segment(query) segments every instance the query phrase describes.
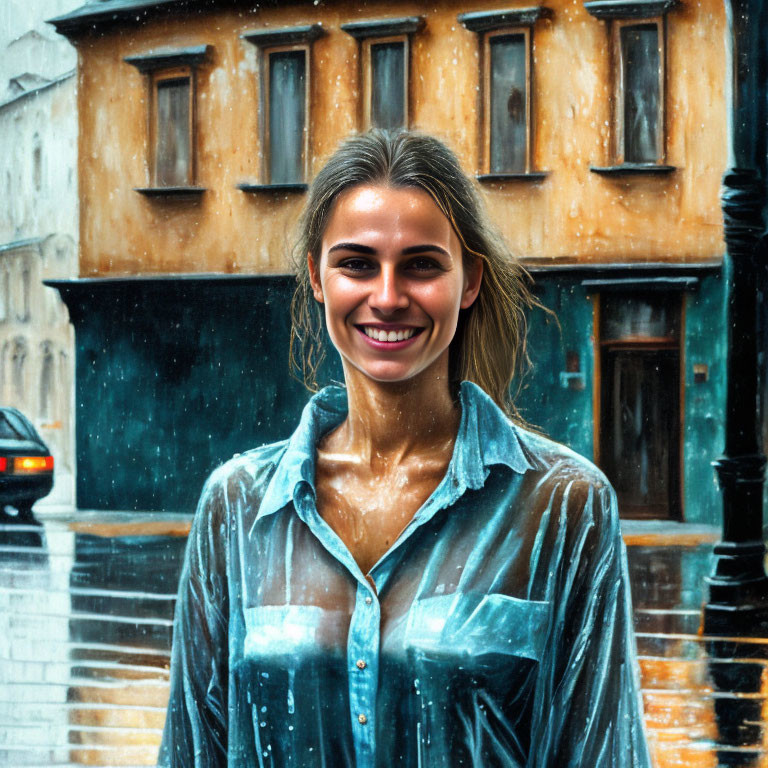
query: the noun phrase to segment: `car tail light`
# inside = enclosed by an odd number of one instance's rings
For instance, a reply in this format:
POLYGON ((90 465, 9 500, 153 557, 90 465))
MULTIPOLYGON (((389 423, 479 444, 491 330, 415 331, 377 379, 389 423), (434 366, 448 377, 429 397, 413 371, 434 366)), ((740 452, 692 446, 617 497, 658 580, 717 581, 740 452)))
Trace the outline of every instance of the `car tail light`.
POLYGON ((4 472, 7 470, 7 466, 8 462, 6 457, 0 457, 0 472, 4 472))
POLYGON ((45 456, 25 457, 14 457, 13 464, 14 472, 18 473, 22 473, 46 471, 53 471, 54 461, 52 456, 45 456))

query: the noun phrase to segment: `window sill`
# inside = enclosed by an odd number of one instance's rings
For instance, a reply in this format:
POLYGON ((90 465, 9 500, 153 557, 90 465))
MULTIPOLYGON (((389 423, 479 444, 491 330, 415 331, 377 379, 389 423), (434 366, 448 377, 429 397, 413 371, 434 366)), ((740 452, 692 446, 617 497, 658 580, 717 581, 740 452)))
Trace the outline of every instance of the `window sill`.
POLYGON ((244 182, 236 185, 238 189, 244 192, 305 192, 308 188, 308 184, 303 182, 289 183, 281 183, 267 184, 244 182))
POLYGON ((477 174, 476 179, 480 182, 518 181, 524 181, 533 182, 543 180, 549 176, 549 171, 530 171, 532 172, 497 173, 477 174))
POLYGON ((620 177, 636 175, 666 175, 676 170, 675 166, 647 163, 625 163, 617 165, 604 167, 594 166, 590 166, 589 170, 594 173, 605 176, 612 177, 620 177))
POLYGON ((201 196, 206 190, 206 188, 197 186, 161 186, 159 187, 142 187, 134 188, 134 191, 147 197, 162 197, 189 198, 201 196))

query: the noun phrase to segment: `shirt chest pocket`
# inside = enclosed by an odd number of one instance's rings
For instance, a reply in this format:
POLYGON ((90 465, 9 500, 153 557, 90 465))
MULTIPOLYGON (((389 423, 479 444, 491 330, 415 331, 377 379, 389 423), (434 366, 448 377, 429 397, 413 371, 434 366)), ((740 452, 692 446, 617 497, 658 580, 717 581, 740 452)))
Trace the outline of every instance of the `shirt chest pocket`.
POLYGON ((477 659, 492 655, 510 655, 537 661, 541 659, 546 636, 549 606, 547 602, 524 600, 497 593, 485 594, 458 593, 416 600, 409 611, 405 633, 405 643, 407 648, 433 654, 460 656, 477 659))
POLYGON ((276 656, 308 655, 319 652, 332 653, 341 652, 345 646, 349 622, 349 615, 340 611, 332 611, 309 605, 268 605, 244 609, 246 631, 243 651, 246 658, 262 658, 276 656))

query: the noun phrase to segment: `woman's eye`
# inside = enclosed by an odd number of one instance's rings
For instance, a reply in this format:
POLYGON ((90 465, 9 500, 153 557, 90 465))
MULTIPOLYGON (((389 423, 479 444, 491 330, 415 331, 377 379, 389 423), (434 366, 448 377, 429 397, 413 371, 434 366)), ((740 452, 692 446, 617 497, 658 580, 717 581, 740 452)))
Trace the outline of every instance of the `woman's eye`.
POLYGON ((425 257, 418 257, 409 262, 409 268, 418 272, 432 271, 440 269, 440 265, 433 259, 425 257))
POLYGON ((341 268, 351 272, 362 272, 367 270, 371 267, 367 260, 360 258, 351 258, 343 261, 339 264, 341 268))

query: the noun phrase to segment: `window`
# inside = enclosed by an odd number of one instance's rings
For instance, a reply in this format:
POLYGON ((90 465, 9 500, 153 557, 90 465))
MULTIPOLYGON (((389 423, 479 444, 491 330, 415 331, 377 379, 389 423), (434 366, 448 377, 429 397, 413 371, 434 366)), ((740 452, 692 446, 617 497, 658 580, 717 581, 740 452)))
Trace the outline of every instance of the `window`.
POLYGON ((268 182, 275 184, 304 183, 306 175, 305 168, 307 156, 306 138, 307 92, 306 84, 307 76, 307 51, 290 49, 270 52, 266 54, 268 61, 268 93, 266 101, 268 120, 268 129, 265 134, 264 141, 268 163, 268 182))
POLYGON ((614 49, 618 64, 615 101, 617 112, 615 120, 616 154, 616 163, 655 163, 663 160, 663 118, 662 113, 663 95, 663 53, 661 47, 660 22, 636 24, 618 22, 614 23, 614 49))
POLYGON ((0 415, 0 439, 18 441, 27 439, 27 435, 21 433, 17 431, 4 415, 0 415))
POLYGON ((52 345, 50 341, 44 341, 41 346, 42 365, 40 379, 40 396, 39 417, 46 420, 52 418, 52 399, 54 384, 54 357, 52 345))
POLYGON ((35 133, 33 140, 33 181, 35 190, 39 192, 42 188, 43 173, 42 170, 42 146, 39 134, 35 133))
POLYGON ((667 172, 675 169, 665 164, 664 104, 665 100, 665 20, 662 14, 674 5, 674 0, 621 0, 611 3, 596 0, 585 3, 585 7, 594 17, 608 22, 613 75, 611 166, 605 167, 592 167, 593 172, 606 173, 614 171, 667 172))
POLYGON ((515 10, 459 14, 458 19, 466 28, 479 34, 481 42, 482 60, 481 75, 482 113, 480 167, 479 179, 495 179, 507 177, 520 178, 541 178, 544 174, 533 171, 532 27, 537 20, 549 15, 549 10, 542 7, 515 10))
POLYGON ((10 299, 10 275, 7 265, 0 272, 0 322, 5 322, 9 319, 10 311, 9 303, 10 299))
POLYGON ((500 33, 486 36, 486 60, 488 69, 484 78, 486 85, 486 114, 490 117, 486 139, 489 154, 488 169, 490 173, 525 173, 529 168, 529 137, 530 91, 528 84, 529 55, 528 36, 525 31, 512 34, 500 33))
POLYGON ((20 277, 21 277, 21 288, 20 292, 21 296, 20 306, 17 312, 17 320, 21 322, 27 322, 30 320, 31 292, 32 287, 31 282, 31 274, 30 267, 26 264, 22 266, 20 277))
POLYGON ((137 191, 147 194, 199 191, 204 190, 195 187, 196 172, 195 161, 195 107, 196 69, 207 57, 210 47, 204 45, 182 49, 158 51, 125 58, 126 62, 131 64, 148 77, 150 111, 148 116, 149 130, 149 145, 150 187, 137 187, 137 191))
POLYGON ((622 517, 680 519, 681 384, 680 342, 681 328, 681 294, 661 292, 641 295, 616 292, 604 294, 600 300, 599 316, 600 340, 600 371, 598 457, 600 465, 616 489, 622 517))
POLYGON ((361 79, 363 96, 362 109, 364 127, 376 127, 390 130, 409 126, 409 65, 410 35, 420 30, 425 23, 422 17, 398 18, 353 22, 341 25, 342 29, 360 42, 361 79))
POLYGON ((374 43, 370 42, 365 46, 369 63, 369 77, 367 81, 368 94, 366 100, 368 107, 368 118, 366 122, 371 126, 386 129, 394 129, 407 126, 407 93, 406 54, 407 40, 389 40, 374 43))
POLYGON ((319 24, 273 30, 267 29, 246 33, 241 37, 258 47, 261 55, 260 80, 262 166, 262 182, 258 184, 242 184, 238 187, 247 191, 268 187, 305 189, 308 172, 309 144, 310 50, 310 43, 324 32, 319 24))
POLYGON ((191 75, 173 74, 155 77, 153 90, 155 98, 152 131, 154 138, 154 186, 187 186, 193 183, 192 162, 192 134, 191 75))
POLYGON ((21 402, 25 402, 26 390, 25 374, 26 374, 25 364, 27 355, 27 344, 23 337, 18 337, 13 341, 12 362, 12 376, 14 396, 21 402))

